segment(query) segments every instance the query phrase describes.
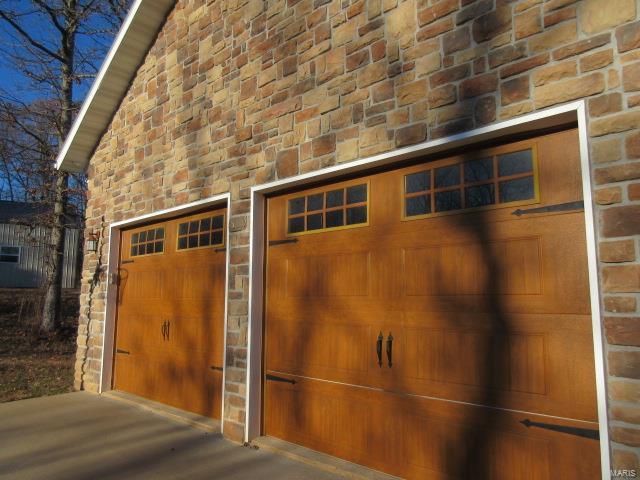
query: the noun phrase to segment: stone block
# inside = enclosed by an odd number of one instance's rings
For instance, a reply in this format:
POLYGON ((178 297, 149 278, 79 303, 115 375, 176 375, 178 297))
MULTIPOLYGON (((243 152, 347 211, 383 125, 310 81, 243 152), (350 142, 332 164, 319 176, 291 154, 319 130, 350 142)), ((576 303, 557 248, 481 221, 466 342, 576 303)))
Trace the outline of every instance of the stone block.
POLYGON ((606 263, 630 262, 635 260, 636 256, 635 249, 635 244, 632 239, 625 240, 602 242, 599 245, 599 260, 606 263))
POLYGON ((637 308, 637 303, 635 297, 627 296, 606 296, 604 299, 604 306, 606 311, 614 313, 628 313, 635 312, 637 308))
POLYGON ((525 75, 518 77, 502 82, 500 86, 501 100, 501 105, 506 105, 522 101, 528 99, 530 96, 530 91, 529 76, 525 75))
POLYGON ((397 147, 401 147, 421 142, 426 139, 427 132, 427 128, 425 123, 420 123, 418 124, 412 125, 398 129, 396 133, 396 137, 395 139, 397 147))
POLYGON ((619 27, 615 30, 618 52, 622 53, 633 49, 640 48, 640 21, 619 27))
POLYGON ((604 75, 598 71, 591 74, 578 78, 565 80, 545 85, 539 86, 534 88, 534 100, 537 108, 541 108, 581 98, 600 93, 605 89, 604 75))
POLYGON ((396 91, 397 106, 401 106, 418 102, 418 101, 426 98, 427 94, 427 82, 425 79, 399 86, 396 91))
POLYGON ((636 0, 582 0, 579 4, 579 14, 581 31, 587 34, 597 33, 636 19, 637 8, 637 4, 636 0))

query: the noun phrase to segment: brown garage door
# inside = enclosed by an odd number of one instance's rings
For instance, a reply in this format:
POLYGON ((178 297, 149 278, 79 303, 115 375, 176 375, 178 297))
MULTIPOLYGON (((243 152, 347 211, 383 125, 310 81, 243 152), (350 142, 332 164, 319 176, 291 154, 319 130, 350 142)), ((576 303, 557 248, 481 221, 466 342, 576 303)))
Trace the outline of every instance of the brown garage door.
POLYGON ((265 400, 264 433, 404 477, 438 479, 582 479, 599 477, 599 451, 589 294, 577 132, 572 130, 483 150, 270 199, 268 203, 265 400))
POLYGON ((189 411, 215 418, 220 418, 222 382, 224 319, 225 271, 225 210, 218 210, 161 222, 125 231, 122 235, 118 300, 114 388, 135 394, 189 411))

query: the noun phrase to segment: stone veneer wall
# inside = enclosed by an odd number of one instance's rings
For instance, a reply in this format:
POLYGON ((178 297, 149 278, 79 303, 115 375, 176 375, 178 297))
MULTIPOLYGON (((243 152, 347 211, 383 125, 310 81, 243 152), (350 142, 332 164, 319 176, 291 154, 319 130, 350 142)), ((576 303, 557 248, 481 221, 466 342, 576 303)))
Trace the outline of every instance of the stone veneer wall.
POLYGON ((247 338, 249 233, 248 222, 250 186, 455 133, 576 99, 588 98, 590 149, 597 210, 597 227, 607 360, 610 427, 615 468, 638 468, 640 436, 640 315, 638 309, 640 286, 639 236, 640 230, 640 7, 637 0, 367 0, 178 0, 92 158, 88 172, 90 192, 86 228, 103 232, 101 252, 86 255, 82 285, 76 387, 97 390, 102 346, 105 281, 100 274, 105 268, 109 223, 231 191, 231 255, 224 435, 240 441, 245 417, 245 377, 247 338))

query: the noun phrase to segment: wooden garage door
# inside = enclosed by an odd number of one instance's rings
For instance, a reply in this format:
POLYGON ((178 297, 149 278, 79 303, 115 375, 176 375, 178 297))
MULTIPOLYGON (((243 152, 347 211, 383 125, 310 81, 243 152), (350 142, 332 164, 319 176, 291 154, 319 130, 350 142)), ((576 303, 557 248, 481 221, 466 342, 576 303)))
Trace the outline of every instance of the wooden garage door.
POLYGON ((225 274, 225 209, 213 211, 152 224, 122 232, 117 320, 114 388, 125 391, 189 411, 215 418, 220 418, 221 404, 223 353, 225 274))
POLYGON ((582 479, 599 477, 599 448, 589 294, 577 132, 572 130, 426 163, 269 199, 268 218, 264 433, 403 477, 427 479, 582 479))

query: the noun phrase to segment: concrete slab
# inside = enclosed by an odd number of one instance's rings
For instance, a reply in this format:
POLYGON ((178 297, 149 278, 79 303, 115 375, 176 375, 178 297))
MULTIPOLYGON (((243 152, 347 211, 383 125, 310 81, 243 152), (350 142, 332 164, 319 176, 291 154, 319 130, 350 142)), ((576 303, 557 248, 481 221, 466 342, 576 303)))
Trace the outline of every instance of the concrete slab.
POLYGON ((219 435, 191 427, 137 406, 108 397, 79 392, 69 394, 0 404, 0 478, 62 480, 127 478, 180 479, 266 479, 299 480, 306 479, 329 480, 343 477, 273 453, 244 447, 226 440, 219 435))

